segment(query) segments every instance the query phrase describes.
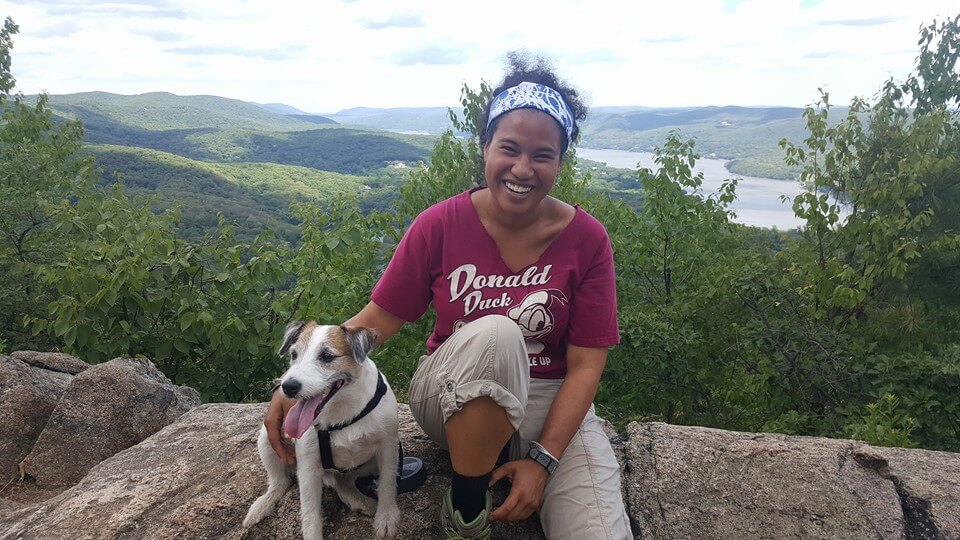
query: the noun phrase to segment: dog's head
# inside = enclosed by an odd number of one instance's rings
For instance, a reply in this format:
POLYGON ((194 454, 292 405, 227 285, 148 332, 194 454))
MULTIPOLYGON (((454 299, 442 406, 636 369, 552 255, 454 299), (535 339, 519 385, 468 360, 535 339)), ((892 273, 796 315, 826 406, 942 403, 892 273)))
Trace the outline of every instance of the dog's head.
POLYGON ((297 403, 288 413, 284 423, 284 429, 291 437, 298 438, 310 427, 323 408, 344 386, 349 384, 360 375, 363 365, 377 338, 376 330, 359 327, 331 326, 321 326, 312 321, 291 323, 287 326, 279 354, 290 358, 290 366, 281 379, 281 388, 288 397, 298 399, 297 403))

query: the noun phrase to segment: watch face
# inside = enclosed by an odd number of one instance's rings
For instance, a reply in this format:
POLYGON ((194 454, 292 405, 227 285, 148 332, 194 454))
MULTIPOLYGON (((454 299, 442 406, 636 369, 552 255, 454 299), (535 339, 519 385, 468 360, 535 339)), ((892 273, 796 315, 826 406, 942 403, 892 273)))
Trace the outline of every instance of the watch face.
POLYGON ((532 446, 528 452, 527 457, 532 459, 545 468, 548 472, 552 474, 559 464, 547 454, 532 446))

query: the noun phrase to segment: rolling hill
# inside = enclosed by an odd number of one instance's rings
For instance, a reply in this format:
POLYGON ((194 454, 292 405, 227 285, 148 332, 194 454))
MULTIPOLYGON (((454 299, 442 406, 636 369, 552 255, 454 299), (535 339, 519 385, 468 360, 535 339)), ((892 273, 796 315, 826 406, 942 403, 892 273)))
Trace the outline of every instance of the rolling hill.
MULTIPOLYGON (((700 153, 734 161, 730 165, 731 171, 740 174, 793 180, 798 172, 782 162, 783 153, 777 145, 782 138, 797 142, 803 138, 805 124, 802 118, 803 109, 784 107, 720 107, 654 108, 634 106, 592 108, 582 127, 580 145, 586 147, 641 151, 649 151, 664 141, 671 130, 678 130, 686 137, 695 137, 700 153)), ((349 109, 326 116, 342 123, 398 132, 439 134, 450 127, 447 109, 439 107, 384 109, 362 108, 349 109)), ((837 108, 837 115, 844 114, 843 108, 837 108)))
POLYGON ((198 161, 165 152, 135 147, 97 144, 87 146, 85 150, 93 154, 102 168, 104 181, 111 181, 117 171, 122 174, 125 184, 131 192, 154 197, 154 209, 180 208, 182 218, 181 232, 189 236, 197 236, 217 225, 217 213, 223 213, 229 221, 236 223, 242 236, 270 228, 281 236, 293 240, 296 236, 296 222, 290 217, 289 208, 292 202, 324 201, 341 194, 360 195, 364 189, 365 178, 308 168, 270 163, 214 163, 198 161))
POLYGON ((206 128, 225 129, 229 128, 259 130, 284 131, 315 129, 315 124, 266 110, 248 102, 215 96, 202 95, 192 96, 180 96, 164 92, 154 92, 136 95, 122 95, 103 92, 82 93, 50 96, 49 106, 53 110, 83 119, 85 123, 94 120, 128 127, 152 130, 182 130, 206 128))
POLYGON ((407 178, 404 168, 428 160, 434 141, 433 137, 405 135, 360 128, 346 128, 320 116, 306 115, 300 118, 271 111, 252 103, 212 96, 179 96, 161 92, 129 96, 97 92, 49 96, 49 106, 59 118, 83 120, 85 131, 86 150, 94 155, 103 169, 103 180, 109 183, 119 171, 133 193, 151 196, 155 209, 180 208, 184 235, 197 237, 216 225, 218 211, 237 225, 239 235, 247 237, 268 228, 289 239, 296 238, 297 226, 290 216, 289 204, 299 201, 322 201, 347 193, 356 195, 365 209, 386 209, 398 195, 397 186, 407 178))
POLYGON ((439 135, 451 127, 447 107, 397 108, 374 108, 358 107, 340 111, 333 114, 323 115, 339 123, 360 126, 394 132, 439 135))
MULTIPOLYGON (((290 218, 289 205, 297 201, 322 201, 341 194, 356 194, 364 208, 387 208, 395 199, 411 165, 428 161, 435 137, 395 132, 441 133, 450 126, 446 107, 385 109, 355 108, 328 117, 304 114, 296 108, 276 103, 262 105, 213 96, 181 96, 160 92, 129 96, 98 92, 50 96, 49 105, 61 117, 83 119, 89 149, 104 169, 105 182, 119 171, 132 191, 153 196, 156 209, 180 207, 186 235, 199 235, 216 224, 218 211, 237 224, 239 233, 249 235, 269 227, 290 240, 296 237, 296 223, 290 218)), ((799 109, 726 107, 655 109, 639 107, 597 108, 583 127, 582 146, 642 150, 661 144, 670 130, 680 129, 685 136, 697 137, 700 152, 738 160, 732 164, 744 173, 786 178, 793 174, 780 163, 776 144, 781 137, 796 138, 803 132, 799 109)), ((584 163, 597 175, 594 188, 614 192, 635 185, 633 175, 584 163)))
POLYGON ((343 127, 324 117, 308 115, 303 119, 273 112, 251 103, 213 96, 180 96, 159 92, 129 96, 97 92, 88 93, 50 96, 49 105, 54 112, 66 118, 79 118, 83 121, 88 143, 147 148, 202 161, 231 162, 266 162, 307 167, 348 174, 369 174, 396 161, 416 163, 428 159, 434 138, 343 127))

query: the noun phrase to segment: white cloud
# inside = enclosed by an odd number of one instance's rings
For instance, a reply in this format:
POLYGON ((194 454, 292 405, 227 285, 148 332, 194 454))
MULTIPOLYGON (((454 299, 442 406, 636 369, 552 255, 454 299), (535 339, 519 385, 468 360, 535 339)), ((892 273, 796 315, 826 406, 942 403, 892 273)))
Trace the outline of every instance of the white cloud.
POLYGON ((498 80, 505 51, 521 48, 550 55, 564 76, 591 96, 595 105, 802 105, 815 99, 817 86, 828 86, 836 103, 874 92, 887 77, 903 78, 912 66, 919 26, 955 14, 956 6, 944 0, 916 0, 907 4, 858 0, 743 0, 729 4, 723 0, 682 0, 664 3, 556 0, 547 9, 537 3, 491 0, 467 10, 462 3, 436 0, 398 4, 391 0, 338 1, 168 0, 87 1, 55 0, 46 3, 0 0, 0 14, 10 14, 21 27, 13 53, 15 74, 21 91, 61 93, 95 90, 129 93, 163 90, 182 94, 212 94, 264 102, 284 102, 308 111, 331 111, 354 106, 420 106, 457 104, 461 83, 498 80))

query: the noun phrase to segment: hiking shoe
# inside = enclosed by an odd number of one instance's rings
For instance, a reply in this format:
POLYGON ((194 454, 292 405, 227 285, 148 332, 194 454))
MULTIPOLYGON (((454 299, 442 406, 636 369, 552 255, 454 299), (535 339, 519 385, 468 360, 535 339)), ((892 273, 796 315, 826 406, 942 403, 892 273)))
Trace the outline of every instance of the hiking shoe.
POLYGON ((443 500, 442 513, 442 521, 447 540, 457 540, 474 539, 489 540, 491 536, 491 527, 489 517, 492 507, 492 494, 487 490, 485 509, 473 520, 469 523, 464 523, 459 511, 453 509, 452 492, 448 487, 443 500))

